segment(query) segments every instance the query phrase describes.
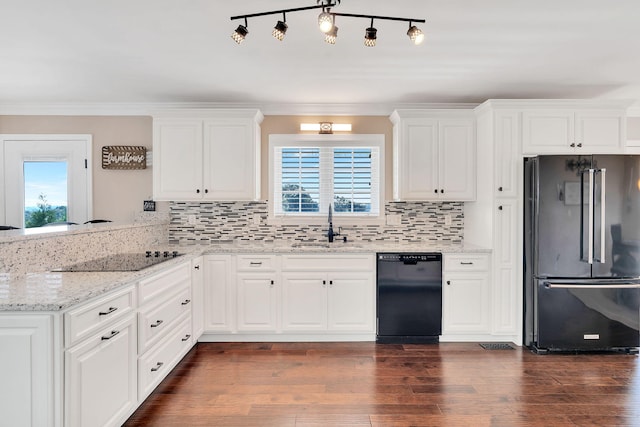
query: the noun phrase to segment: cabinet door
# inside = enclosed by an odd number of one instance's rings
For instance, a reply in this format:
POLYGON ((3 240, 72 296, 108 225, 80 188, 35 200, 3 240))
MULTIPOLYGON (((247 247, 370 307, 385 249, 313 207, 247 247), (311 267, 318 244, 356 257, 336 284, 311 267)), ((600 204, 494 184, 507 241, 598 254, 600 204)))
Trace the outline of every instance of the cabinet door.
POLYGON ((374 273, 363 272, 359 273, 340 273, 329 273, 328 312, 328 330, 333 331, 354 331, 371 332, 375 331, 374 324, 375 310, 374 306, 375 296, 375 284, 374 273))
POLYGON ((433 200, 439 198, 438 170, 438 125, 436 120, 422 119, 407 119, 402 122, 402 130, 398 140, 400 160, 398 167, 397 175, 400 180, 400 200, 433 200))
POLYGON ((277 295, 276 288, 275 273, 268 274, 264 273, 238 273, 237 278, 237 329, 240 331, 275 331, 277 327, 276 321, 277 315, 277 295))
POLYGON ((153 192, 155 200, 198 200, 202 198, 202 174, 203 170, 202 153, 202 140, 203 134, 202 121, 185 119, 165 120, 154 120, 153 149, 153 192))
POLYGON ((575 152, 575 148, 570 145, 575 144, 574 127, 574 112, 569 110, 534 110, 523 112, 523 154, 571 154, 575 152))
POLYGON ((327 296, 328 280, 325 274, 319 273, 282 273, 282 327, 283 331, 324 331, 327 327, 327 296))
POLYGON ((522 160, 519 156, 519 148, 521 144, 520 137, 519 115, 515 112, 497 112, 495 115, 494 127, 495 145, 494 151, 495 155, 495 193, 497 197, 517 197, 520 189, 519 185, 519 164, 522 160))
POLYGON ((53 404, 54 400, 54 360, 53 356, 52 317, 48 315, 13 315, 1 314, 0 319, 0 411, 1 420, 0 424, 8 426, 53 426, 55 421, 53 404))
POLYGON ((443 334, 478 333, 489 333, 489 281, 485 274, 480 273, 472 274, 451 274, 445 274, 443 290, 443 334))
POLYGON ((235 298, 232 274, 231 256, 227 255, 209 255, 205 257, 204 309, 205 315, 205 325, 204 327, 206 332, 230 332, 234 330, 235 298))
POLYGON ((626 125, 623 113, 619 113, 615 111, 606 111, 596 110, 576 113, 576 142, 582 145, 582 151, 588 154, 598 153, 611 154, 620 153, 626 140, 626 125))
POLYGON ((204 124, 204 156, 206 166, 204 172, 204 186, 205 198, 209 200, 225 200, 232 201, 256 199, 256 180, 259 176, 260 166, 257 154, 258 147, 254 131, 255 125, 251 120, 230 118, 223 120, 206 120, 204 124))
POLYGON ((517 280, 519 249, 518 217, 517 200, 498 200, 495 212, 495 228, 494 269, 493 292, 493 333, 498 334, 518 334, 518 320, 519 306, 518 291, 521 287, 521 281, 517 280))
POLYGON ((439 120, 439 194, 441 200, 462 201, 475 200, 476 166, 475 143, 475 131, 473 121, 467 120, 439 120))
POLYGON ((137 402, 136 383, 137 373, 137 357, 135 316, 130 316, 66 351, 65 356, 65 407, 66 419, 65 426, 120 426, 137 402))
POLYGON ((192 328, 193 339, 194 344, 202 334, 204 329, 204 268, 203 257, 198 257, 192 261, 192 303, 191 307, 192 313, 192 328))

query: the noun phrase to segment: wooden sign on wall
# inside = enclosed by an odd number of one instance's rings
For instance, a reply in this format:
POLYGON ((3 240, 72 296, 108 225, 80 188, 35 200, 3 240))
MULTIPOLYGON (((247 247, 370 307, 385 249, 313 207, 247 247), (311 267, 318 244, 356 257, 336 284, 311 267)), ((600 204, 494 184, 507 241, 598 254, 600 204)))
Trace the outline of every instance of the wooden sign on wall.
POLYGON ((102 168, 105 169, 127 170, 142 169, 146 169, 146 148, 143 146, 102 146, 102 168))

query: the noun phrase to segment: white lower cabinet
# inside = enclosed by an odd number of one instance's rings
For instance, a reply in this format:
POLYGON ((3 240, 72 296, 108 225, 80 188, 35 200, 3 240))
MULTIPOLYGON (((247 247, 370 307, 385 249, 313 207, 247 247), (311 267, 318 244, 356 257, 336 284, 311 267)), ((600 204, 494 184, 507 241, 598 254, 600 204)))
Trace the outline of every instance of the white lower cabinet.
POLYGON ((490 306, 491 302, 489 255, 485 254, 444 254, 443 283, 443 322, 442 329, 443 341, 452 340, 472 340, 477 337, 490 334, 491 330, 490 306))
POLYGON ((65 425, 86 427, 97 426, 120 426, 137 405, 136 379, 137 373, 136 324, 134 314, 129 314, 122 320, 105 328, 81 343, 65 351, 65 425))
POLYGON ((231 332, 235 329, 235 323, 234 319, 236 310, 235 303, 235 281, 233 278, 233 259, 231 255, 205 255, 204 260, 204 333, 231 332))
POLYGON ((59 426, 62 412, 57 406, 61 400, 56 391, 56 349, 54 337, 59 330, 55 325, 55 315, 44 314, 2 313, 0 317, 0 426, 59 426))
POLYGON ((190 313, 185 313, 180 319, 178 324, 164 335, 163 339, 138 359, 138 397, 141 402, 145 399, 176 365, 189 350, 192 346, 191 333, 191 320, 190 313))
POLYGON ((237 273, 237 331, 276 331, 277 325, 278 294, 276 287, 276 280, 275 273, 265 272, 267 273, 237 273))
POLYGON ((373 322, 372 273, 365 272, 361 273, 282 272, 282 330, 311 332, 316 331, 373 331, 373 322))
POLYGON ((192 276, 191 280, 192 288, 192 324, 193 340, 195 344, 204 331, 204 258, 201 256, 191 261, 192 267, 192 276))

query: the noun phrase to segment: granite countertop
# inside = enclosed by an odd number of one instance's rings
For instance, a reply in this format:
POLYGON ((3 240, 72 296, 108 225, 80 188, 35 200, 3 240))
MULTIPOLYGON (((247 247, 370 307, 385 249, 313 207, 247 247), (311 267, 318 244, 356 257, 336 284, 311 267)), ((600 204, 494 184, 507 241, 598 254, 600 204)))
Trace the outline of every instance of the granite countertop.
POLYGON ((248 253, 271 253, 280 254, 313 253, 325 254, 334 253, 419 252, 435 252, 452 253, 479 252, 490 253, 489 249, 467 244, 400 243, 350 242, 336 242, 332 243, 320 242, 293 243, 286 241, 266 242, 240 241, 238 242, 220 243, 205 245, 171 246, 171 250, 176 250, 184 255, 139 271, 127 272, 35 272, 20 276, 14 276, 9 273, 0 273, 0 311, 36 311, 45 312, 60 311, 126 285, 135 283, 143 278, 201 255, 225 253, 233 254, 248 253))

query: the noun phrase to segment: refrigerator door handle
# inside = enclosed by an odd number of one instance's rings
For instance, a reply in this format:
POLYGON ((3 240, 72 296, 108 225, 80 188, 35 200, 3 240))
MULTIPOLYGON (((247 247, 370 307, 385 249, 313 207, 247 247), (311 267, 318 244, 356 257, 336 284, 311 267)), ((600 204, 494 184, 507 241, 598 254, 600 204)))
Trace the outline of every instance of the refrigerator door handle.
POLYGON ((587 262, 592 265, 594 261, 594 191, 595 173, 595 169, 589 169, 589 189, 588 210, 589 208, 588 217, 588 258, 587 262))
POLYGON ((606 250, 605 246, 606 234, 606 217, 605 219, 606 211, 606 170, 607 169, 603 168, 598 171, 601 173, 601 187, 600 189, 601 193, 600 208, 601 206, 600 225, 600 256, 598 260, 601 263, 605 263, 605 258, 606 250))
POLYGON ((599 284, 591 285, 576 283, 551 283, 549 282, 544 284, 545 288, 552 289, 636 289, 636 288, 640 289, 640 283, 614 284, 599 284))

